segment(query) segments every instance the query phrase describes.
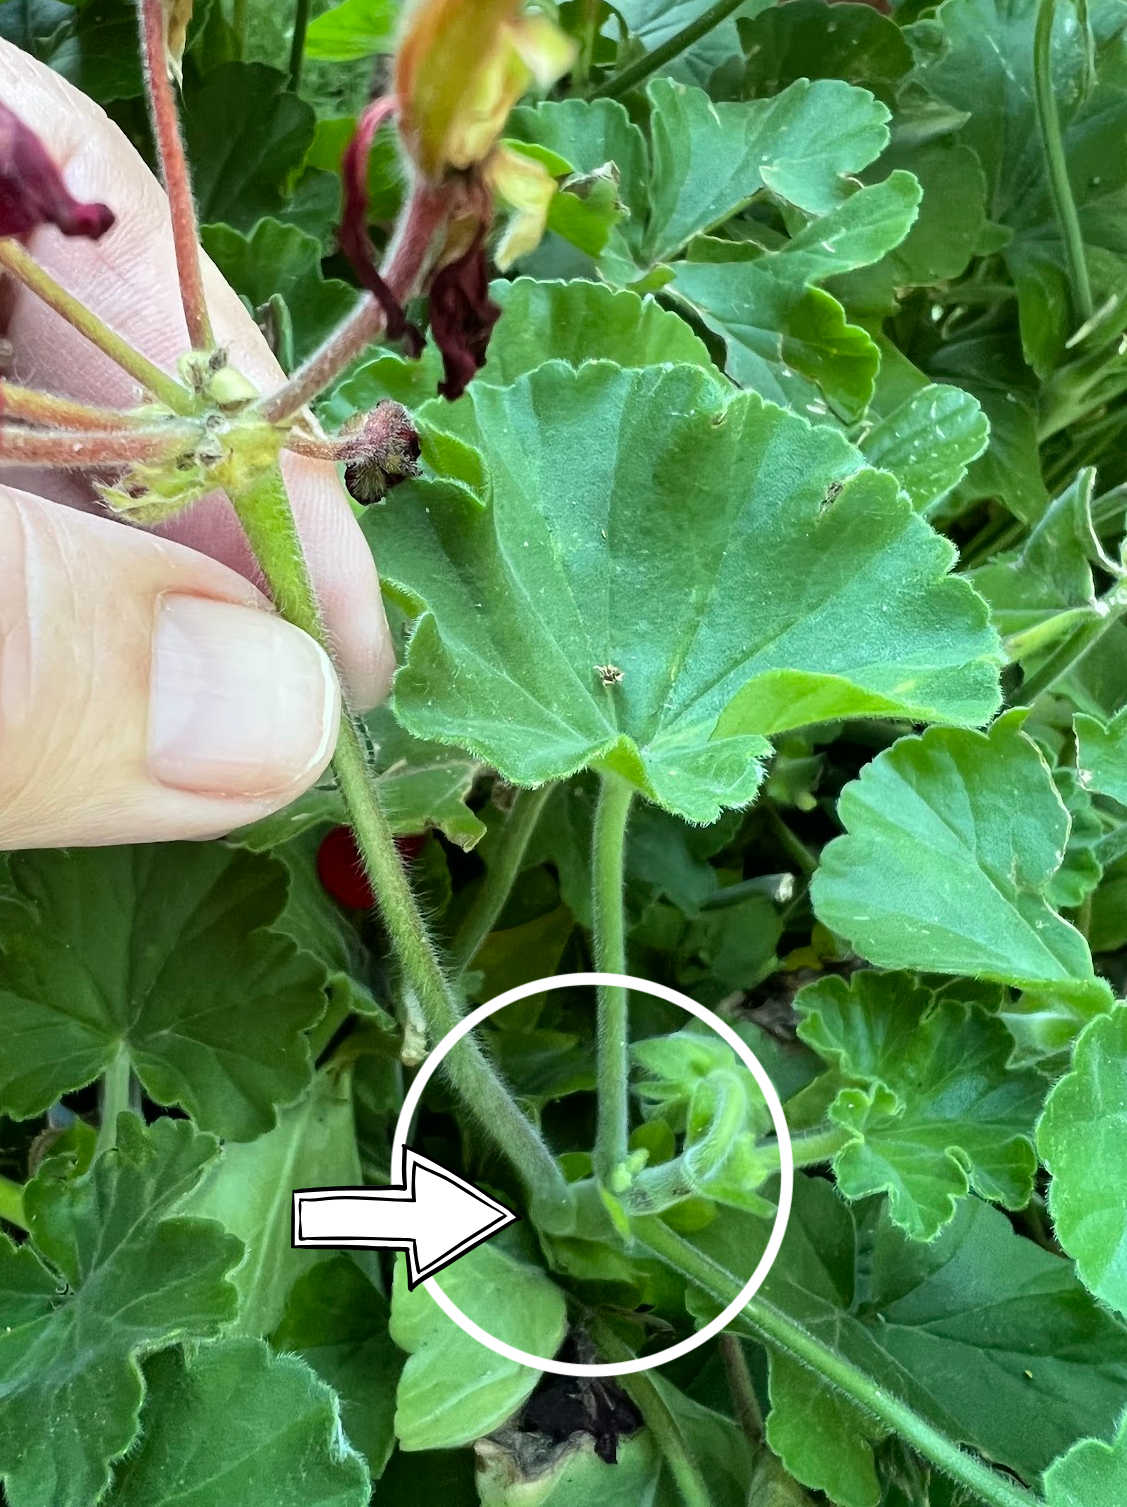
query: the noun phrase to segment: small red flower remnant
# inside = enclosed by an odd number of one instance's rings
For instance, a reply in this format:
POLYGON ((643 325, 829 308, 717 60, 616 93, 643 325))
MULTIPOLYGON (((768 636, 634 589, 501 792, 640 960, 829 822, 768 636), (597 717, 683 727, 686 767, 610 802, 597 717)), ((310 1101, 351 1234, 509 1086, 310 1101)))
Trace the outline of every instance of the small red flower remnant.
POLYGON ((55 225, 66 235, 99 239, 114 223, 114 214, 105 204, 79 202, 68 191, 56 166, 38 137, 6 106, 0 103, 0 237, 23 235, 48 222, 55 225))
MULTIPOLYGON (((329 895, 341 905, 349 909, 370 910, 375 906, 375 894, 363 869, 361 856, 351 829, 343 825, 331 829, 319 845, 316 860, 317 873, 323 887, 329 895)), ((425 841, 425 834, 396 837, 396 846, 404 862, 410 863, 417 857, 425 841)))
POLYGON ((343 906, 354 909, 370 909, 374 904, 374 894, 363 869, 360 855, 351 828, 341 825, 330 830, 319 846, 316 859, 317 873, 323 887, 330 896, 343 906))

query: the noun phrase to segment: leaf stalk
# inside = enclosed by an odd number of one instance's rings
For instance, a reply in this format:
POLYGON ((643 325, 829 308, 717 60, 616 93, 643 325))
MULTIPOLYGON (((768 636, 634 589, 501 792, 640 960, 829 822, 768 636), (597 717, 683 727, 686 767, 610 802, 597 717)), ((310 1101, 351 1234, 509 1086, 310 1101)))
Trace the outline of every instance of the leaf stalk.
MULTIPOLYGON (((618 775, 603 773, 595 815, 592 854, 593 946, 596 970, 621 974, 626 971, 624 897, 626 833, 635 789, 618 775)), ((627 990, 617 987, 599 987, 597 1009, 597 1123, 594 1162, 596 1175, 606 1185, 627 1156, 629 1116, 629 1026, 627 990)))

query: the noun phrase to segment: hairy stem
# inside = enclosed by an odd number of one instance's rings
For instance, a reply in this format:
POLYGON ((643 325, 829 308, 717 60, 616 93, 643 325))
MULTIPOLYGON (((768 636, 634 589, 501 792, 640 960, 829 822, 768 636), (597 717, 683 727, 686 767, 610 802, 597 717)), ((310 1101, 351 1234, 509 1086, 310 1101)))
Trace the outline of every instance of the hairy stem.
POLYGON ((164 0, 137 0, 146 87, 162 179, 167 195, 182 304, 192 350, 209 350, 215 347, 203 281, 195 207, 187 162, 166 57, 164 0))
POLYGON ((517 792, 489 866, 472 903, 462 920, 449 950, 449 962, 456 977, 472 963, 485 939, 493 929, 504 908, 519 874, 529 842, 554 786, 548 785, 536 790, 517 792))
MULTIPOLYGON (((895 1432, 934 1465, 991 1507, 1043 1507, 1042 1499, 998 1473, 932 1425, 905 1402, 762 1296, 753 1297, 734 1327, 795 1360, 895 1432)), ((655 1217, 634 1222, 634 1235, 652 1254, 725 1306, 736 1296, 744 1281, 701 1252, 655 1217)))
POLYGON ((25 1232, 28 1227, 23 1208, 23 1186, 6 1176, 0 1176, 0 1222, 6 1222, 25 1232))
MULTIPOLYGON (((270 423, 281 423, 295 416, 336 379, 366 347, 379 338, 386 325, 386 313, 372 294, 364 294, 351 314, 282 386, 261 404, 261 415, 270 423)), ((447 208, 442 192, 418 185, 410 197, 381 276, 396 302, 404 305, 413 295, 426 269, 428 256, 437 231, 445 219, 447 208)))
POLYGON ((194 411, 194 400, 188 390, 136 350, 77 299, 60 286, 29 254, 18 241, 0 238, 0 269, 8 272, 102 351, 147 391, 173 412, 186 415, 194 411))
POLYGON ((103 1073, 99 1090, 100 1123, 95 1148, 96 1156, 117 1146, 118 1115, 131 1109, 131 1062, 128 1054, 122 1047, 103 1073))
MULTIPOLYGON (((602 776, 594 824, 592 868, 595 967, 600 971, 623 974, 626 970, 624 909, 623 905, 625 838, 634 792, 633 787, 618 775, 607 773, 602 776)), ((616 987, 599 987, 597 1011, 597 1125, 594 1163, 596 1175, 606 1184, 627 1155, 629 1108, 629 1026, 627 990, 616 987)))
MULTIPOLYGON (((729 1104, 721 1104, 706 1135, 693 1148, 693 1160, 691 1169, 684 1152, 664 1163, 644 1168, 634 1175, 628 1188, 616 1194, 627 1214, 655 1214, 701 1192, 701 1182, 720 1165, 731 1145, 733 1117, 729 1118, 729 1104)), ((828 1162, 850 1141, 851 1133, 835 1125, 791 1136, 791 1145, 795 1168, 815 1166, 828 1162)), ((766 1142, 756 1148, 763 1181, 779 1171, 778 1143, 766 1142)), ((733 1110, 739 1102, 734 1094, 729 1101, 733 1110)))
MULTIPOLYGON (((445 1035, 462 1017, 461 1003, 445 974, 410 885, 379 798, 364 732, 357 718, 346 705, 333 766, 352 823, 358 847, 406 986, 415 994, 433 1040, 445 1035)), ((475 1039, 461 1041, 446 1060, 447 1075, 464 1106, 516 1170, 528 1194, 542 1209, 564 1211, 571 1206, 571 1194, 554 1158, 475 1039)), ((308 571, 279 468, 272 469, 249 491, 232 499, 256 559, 282 614, 320 643, 331 655, 332 649, 308 571)))
POLYGON ((716 2, 658 47, 647 53, 606 81, 593 94, 618 100, 671 60, 687 50, 736 11, 744 0, 716 0, 716 2))
POLYGON ((73 430, 43 431, 0 424, 0 465, 28 465, 72 469, 92 469, 104 466, 170 460, 197 440, 197 431, 186 426, 156 425, 117 432, 102 431, 82 432, 73 430))
POLYGON ((16 385, 5 380, 0 382, 0 419, 13 418, 29 423, 60 429, 119 431, 145 423, 145 419, 138 415, 88 405, 41 391, 16 385))
POLYGON ((742 1345, 738 1337, 724 1332, 719 1338, 719 1346, 737 1422, 754 1450, 758 1450, 762 1445, 764 1436, 763 1418, 742 1345))
POLYGON ((296 92, 300 83, 305 51, 306 37, 310 18, 311 0, 295 0, 293 31, 289 61, 289 88, 296 92))
POLYGON ((1090 320, 1095 310, 1081 227, 1069 175, 1057 102, 1052 79, 1052 38, 1057 0, 1040 0, 1034 32, 1034 91, 1038 119, 1054 208, 1064 244, 1074 302, 1081 322, 1090 320))
MULTIPOLYGON (((642 1373, 621 1379, 622 1384, 642 1415, 646 1427, 656 1441, 674 1479, 683 1507, 712 1507, 713 1497, 681 1427, 662 1394, 659 1384, 650 1374, 642 1373)), ((619 1362, 632 1359, 632 1353, 605 1321, 597 1320, 591 1325, 591 1336, 608 1361, 619 1362)))

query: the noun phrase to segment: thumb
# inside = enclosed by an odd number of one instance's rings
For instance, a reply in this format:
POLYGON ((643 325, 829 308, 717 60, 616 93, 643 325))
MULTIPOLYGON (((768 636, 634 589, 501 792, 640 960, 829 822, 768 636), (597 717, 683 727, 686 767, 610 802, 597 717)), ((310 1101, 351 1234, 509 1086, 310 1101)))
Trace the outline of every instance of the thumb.
POLYGON ((324 769, 333 750, 340 709, 338 686, 329 659, 314 641, 275 615, 255 587, 227 568, 180 545, 0 485, 0 848, 102 844, 215 836, 285 806, 324 769))

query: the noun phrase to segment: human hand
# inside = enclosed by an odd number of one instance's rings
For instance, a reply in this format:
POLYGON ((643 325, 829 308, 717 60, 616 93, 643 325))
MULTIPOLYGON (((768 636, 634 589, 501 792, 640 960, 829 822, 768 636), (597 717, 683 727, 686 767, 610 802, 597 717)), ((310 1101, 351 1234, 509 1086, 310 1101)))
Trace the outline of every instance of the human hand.
MULTIPOLYGON (((0 848, 99 844, 203 837, 228 831, 286 805, 321 773, 333 753, 340 697, 330 661, 314 641, 280 619, 253 584, 255 569, 232 509, 221 495, 206 499, 154 536, 95 513, 87 485, 65 472, 6 472, 0 491, 0 848)), ((164 194, 133 148, 97 105, 15 47, 0 42, 0 96, 47 145, 76 198, 109 203, 118 220, 100 241, 66 239, 50 226, 33 232, 27 245, 37 261, 148 357, 169 370, 188 347, 164 194)), ((374 565, 332 465, 286 453, 282 462, 303 543, 353 704, 363 710, 383 698, 394 663, 374 565)), ((124 408, 142 398, 131 379, 31 294, 15 292, 5 333, 14 346, 12 379, 61 395, 124 408)), ((204 275, 214 328, 236 367, 267 391, 283 375, 265 341, 232 290, 205 259, 204 275)))

